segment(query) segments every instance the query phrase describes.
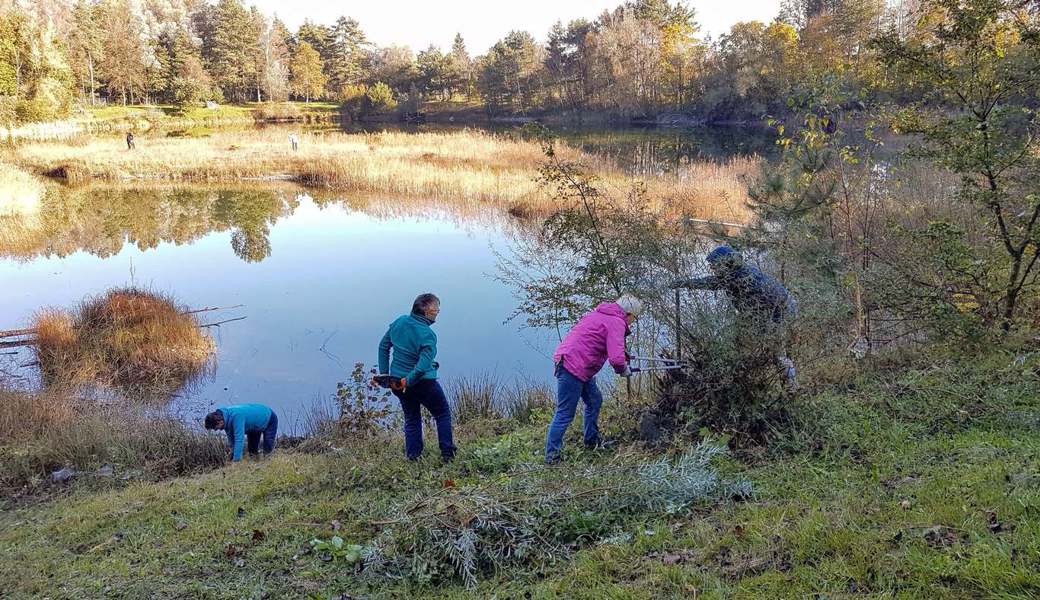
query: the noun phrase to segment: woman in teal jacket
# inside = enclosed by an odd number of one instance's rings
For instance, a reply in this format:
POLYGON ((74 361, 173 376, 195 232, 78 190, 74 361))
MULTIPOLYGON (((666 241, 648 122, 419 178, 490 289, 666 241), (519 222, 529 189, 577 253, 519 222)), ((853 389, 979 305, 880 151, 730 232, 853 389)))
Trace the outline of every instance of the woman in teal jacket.
POLYGON ((244 447, 247 447, 250 455, 257 455, 262 448, 264 455, 269 454, 274 451, 278 423, 277 416, 271 408, 261 404, 241 404, 219 408, 206 416, 204 422, 205 428, 211 430, 223 429, 227 435, 229 446, 232 451, 232 460, 236 462, 241 460, 244 447))
POLYGON ((420 407, 425 406, 433 416, 437 427, 438 441, 442 457, 445 461, 453 459, 456 451, 453 439, 450 409, 443 391, 437 380, 437 336, 430 326, 435 322, 440 310, 440 300, 433 294, 423 294, 414 299, 411 314, 401 316, 393 322, 379 344, 378 359, 379 373, 391 375, 390 389, 400 401, 404 415, 405 453, 409 460, 417 459, 423 452, 422 421, 420 407), (393 350, 393 361, 389 360, 393 350))

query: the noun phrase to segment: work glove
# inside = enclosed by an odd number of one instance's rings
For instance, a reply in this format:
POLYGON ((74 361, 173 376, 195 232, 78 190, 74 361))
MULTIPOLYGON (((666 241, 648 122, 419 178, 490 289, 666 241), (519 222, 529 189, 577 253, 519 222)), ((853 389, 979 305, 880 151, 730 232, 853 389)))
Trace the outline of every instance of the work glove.
POLYGON ((406 378, 401 378, 398 380, 391 380, 390 384, 390 388, 395 391, 401 392, 405 392, 407 385, 406 378))
POLYGON ((620 377, 627 378, 632 377, 633 373, 631 369, 628 365, 626 365, 623 371, 622 370, 619 374, 620 377))
POLYGON ((685 288, 689 286, 689 279, 677 279, 670 282, 667 286, 670 289, 680 289, 685 288))

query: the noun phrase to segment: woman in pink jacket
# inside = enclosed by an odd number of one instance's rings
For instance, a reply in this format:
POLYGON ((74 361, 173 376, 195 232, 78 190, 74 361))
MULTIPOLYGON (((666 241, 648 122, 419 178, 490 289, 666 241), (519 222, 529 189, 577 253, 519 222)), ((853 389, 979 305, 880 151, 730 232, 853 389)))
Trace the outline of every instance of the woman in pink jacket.
POLYGON ((545 462, 551 464, 560 461, 564 435, 569 425, 573 421, 579 398, 584 402, 584 441, 586 448, 595 448, 601 443, 597 421, 602 402, 602 397, 594 377, 608 360, 615 372, 625 377, 631 374, 626 356, 625 339, 630 326, 642 311, 642 302, 627 293, 615 302, 603 303, 580 319, 559 345, 554 355, 555 373, 558 384, 557 406, 553 419, 548 429, 545 450, 545 462))

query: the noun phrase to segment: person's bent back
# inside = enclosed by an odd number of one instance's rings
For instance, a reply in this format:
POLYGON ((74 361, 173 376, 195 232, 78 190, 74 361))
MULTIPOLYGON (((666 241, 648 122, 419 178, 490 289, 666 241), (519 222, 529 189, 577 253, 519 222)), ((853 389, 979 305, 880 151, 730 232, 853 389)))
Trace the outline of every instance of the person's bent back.
POLYGON ((602 396, 594 377, 607 361, 618 375, 627 376, 631 375, 625 348, 625 338, 631 325, 642 311, 642 302, 630 295, 624 295, 615 302, 602 303, 580 320, 561 342, 554 353, 555 375, 557 382, 557 406, 546 435, 545 462, 551 464, 561 460, 564 435, 574 418, 579 400, 584 403, 584 441, 586 448, 593 449, 603 444, 598 426, 598 416, 602 403, 602 396))
POLYGON ((238 404, 219 408, 207 415, 204 421, 205 428, 211 430, 221 429, 225 431, 232 454, 232 460, 236 462, 242 460, 243 450, 247 448, 250 455, 257 455, 262 448, 264 454, 270 454, 274 450, 277 433, 277 416, 271 408, 261 404, 238 404))

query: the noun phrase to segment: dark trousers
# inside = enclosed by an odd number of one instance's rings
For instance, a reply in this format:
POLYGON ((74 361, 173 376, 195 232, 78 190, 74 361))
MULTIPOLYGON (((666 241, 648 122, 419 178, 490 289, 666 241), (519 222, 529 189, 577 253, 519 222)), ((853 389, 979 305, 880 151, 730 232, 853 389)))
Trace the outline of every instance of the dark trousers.
POLYGON ((263 454, 269 454, 273 452, 276 442, 278 422, 276 414, 272 411, 270 419, 266 428, 262 431, 250 431, 246 433, 247 441, 247 450, 250 455, 257 455, 261 447, 261 437, 263 454))
POLYGON ((439 447, 442 457, 450 459, 454 457, 456 450, 453 440, 453 433, 449 406, 443 390, 436 380, 424 380, 406 389, 404 393, 396 391, 393 392, 400 401, 404 416, 405 450, 407 458, 416 460, 423 452, 422 416, 419 407, 424 406, 432 415, 436 423, 439 447))

